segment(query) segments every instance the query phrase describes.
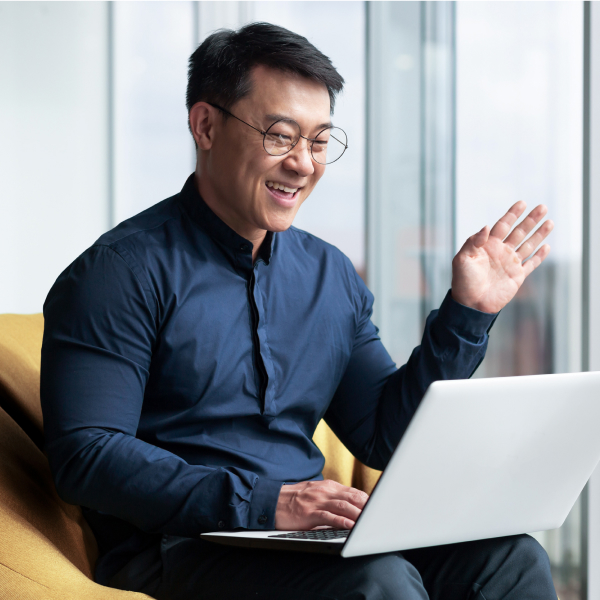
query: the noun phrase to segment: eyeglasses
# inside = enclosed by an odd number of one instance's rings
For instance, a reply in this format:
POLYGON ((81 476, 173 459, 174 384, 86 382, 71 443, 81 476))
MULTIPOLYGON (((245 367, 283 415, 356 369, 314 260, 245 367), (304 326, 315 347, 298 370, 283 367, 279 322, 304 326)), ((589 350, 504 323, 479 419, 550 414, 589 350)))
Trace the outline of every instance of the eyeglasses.
POLYGON ((318 163, 323 165, 330 164, 340 159, 348 147, 346 134, 341 128, 332 126, 326 128, 319 132, 315 138, 311 138, 301 135, 300 125, 292 119, 281 119, 270 125, 268 129, 264 131, 256 128, 220 106, 212 103, 207 103, 252 128, 263 136, 263 146, 266 152, 273 156, 281 156, 290 152, 298 143, 301 138, 307 140, 312 158, 318 163))

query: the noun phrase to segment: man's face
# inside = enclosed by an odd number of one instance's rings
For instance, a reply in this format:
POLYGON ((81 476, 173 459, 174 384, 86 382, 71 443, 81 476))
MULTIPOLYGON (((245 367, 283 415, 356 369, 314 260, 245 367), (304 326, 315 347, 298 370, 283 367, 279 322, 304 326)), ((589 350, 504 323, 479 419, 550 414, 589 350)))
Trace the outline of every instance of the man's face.
MULTIPOLYGON (((217 109, 211 109, 215 112, 211 146, 204 156, 200 174, 200 192, 204 196, 211 194, 216 213, 241 235, 251 238, 256 231, 283 231, 290 227, 300 206, 311 192, 325 171, 325 166, 312 160, 306 140, 301 139, 291 152, 282 156, 271 156, 263 149, 263 135, 232 117, 225 120, 217 109), (294 189, 293 193, 275 189, 272 184, 294 189)), ((252 92, 229 108, 231 113, 264 132, 273 122, 283 117, 296 120, 303 136, 314 138, 330 121, 330 101, 328 91, 324 85, 293 74, 258 66, 252 70, 252 92)))

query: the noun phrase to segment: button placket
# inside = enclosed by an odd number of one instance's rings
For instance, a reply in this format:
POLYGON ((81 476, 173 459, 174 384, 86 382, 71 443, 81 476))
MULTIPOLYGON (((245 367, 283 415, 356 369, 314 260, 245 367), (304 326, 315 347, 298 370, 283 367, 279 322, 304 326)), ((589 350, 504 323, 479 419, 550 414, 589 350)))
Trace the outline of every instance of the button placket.
POLYGON ((259 333, 260 314, 256 304, 255 293, 256 280, 255 275, 255 269, 253 269, 248 284, 248 300, 250 304, 250 309, 252 320, 251 324, 255 366, 258 380, 258 391, 261 413, 265 413, 265 396, 268 383, 268 375, 261 350, 261 343, 259 333))
POLYGON ((261 356, 267 377, 268 384, 265 388, 263 402, 263 414, 271 416, 274 416, 274 411, 273 400, 275 392, 275 377, 273 363, 269 346, 267 332, 267 325, 266 310, 264 302, 264 298, 256 276, 258 264, 254 268, 255 274, 255 281, 253 291, 254 298, 259 316, 257 334, 259 339, 261 356))

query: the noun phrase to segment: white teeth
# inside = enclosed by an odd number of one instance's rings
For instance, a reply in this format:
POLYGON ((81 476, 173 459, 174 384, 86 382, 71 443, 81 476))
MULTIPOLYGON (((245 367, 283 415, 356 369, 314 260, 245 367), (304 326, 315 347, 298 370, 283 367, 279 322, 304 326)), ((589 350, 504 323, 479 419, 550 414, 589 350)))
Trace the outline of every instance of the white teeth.
POLYGON ((267 185, 272 188, 284 191, 290 193, 294 193, 296 192, 298 188, 291 188, 287 187, 283 184, 271 181, 267 181, 267 185))

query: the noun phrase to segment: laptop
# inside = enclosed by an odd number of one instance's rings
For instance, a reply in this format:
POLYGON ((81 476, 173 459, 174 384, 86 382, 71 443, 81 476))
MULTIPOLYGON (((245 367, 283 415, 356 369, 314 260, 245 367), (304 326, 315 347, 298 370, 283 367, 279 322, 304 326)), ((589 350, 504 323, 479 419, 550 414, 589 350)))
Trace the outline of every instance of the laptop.
POLYGON ((600 459, 600 372, 445 381, 434 382, 429 388, 380 479, 352 530, 321 529, 297 532, 283 531, 233 531, 200 534, 203 539, 222 544, 269 549, 318 552, 351 557, 540 531, 559 527, 564 521, 600 459))

